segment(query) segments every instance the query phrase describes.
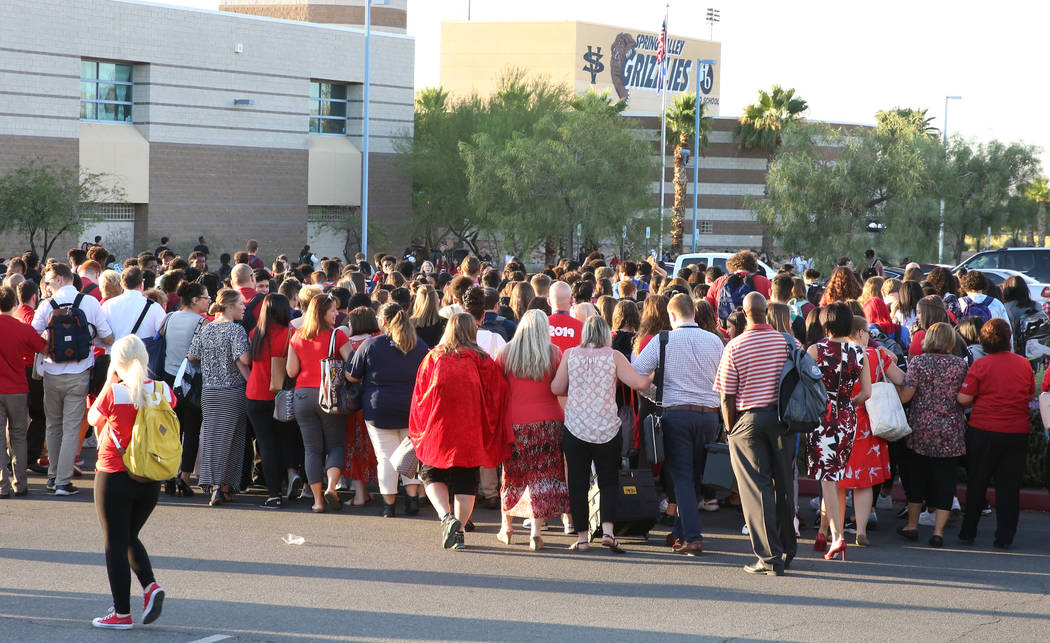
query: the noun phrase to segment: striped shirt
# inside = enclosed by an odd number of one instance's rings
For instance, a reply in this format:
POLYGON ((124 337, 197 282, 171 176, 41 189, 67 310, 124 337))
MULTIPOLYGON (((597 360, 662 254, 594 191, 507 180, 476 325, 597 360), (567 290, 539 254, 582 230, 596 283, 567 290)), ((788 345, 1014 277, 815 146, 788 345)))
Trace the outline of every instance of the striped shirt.
POLYGON ((715 380, 714 390, 726 395, 736 395, 736 407, 738 411, 767 406, 776 403, 780 376, 788 355, 786 340, 783 334, 775 330, 768 324, 754 324, 728 343, 723 352, 715 380))

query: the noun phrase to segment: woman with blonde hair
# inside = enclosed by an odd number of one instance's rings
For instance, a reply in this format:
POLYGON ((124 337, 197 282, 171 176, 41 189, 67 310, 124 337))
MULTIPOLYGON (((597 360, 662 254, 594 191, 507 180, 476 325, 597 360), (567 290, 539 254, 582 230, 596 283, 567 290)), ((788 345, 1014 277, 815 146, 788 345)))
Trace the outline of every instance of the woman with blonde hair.
POLYGON ((550 342, 550 324, 542 311, 532 310, 525 313, 513 338, 499 353, 496 363, 507 377, 509 393, 504 411, 505 421, 513 430, 516 450, 503 464, 503 481, 501 491, 501 527, 496 539, 509 546, 511 540, 513 516, 531 519, 530 550, 540 550, 544 544, 540 532, 545 519, 567 513, 569 504, 561 446, 564 414, 556 396, 551 391, 551 383, 562 357, 561 350, 550 342))
POLYGON ((331 294, 317 296, 311 299, 304 321, 290 342, 286 365, 287 375, 296 379, 294 398, 295 417, 303 437, 306 474, 314 502, 312 509, 314 513, 324 513, 326 504, 334 511, 343 508, 336 489, 345 460, 346 440, 346 417, 321 411, 319 403, 319 390, 321 382, 321 360, 338 355, 344 362, 350 355, 349 339, 344 330, 334 327, 335 319, 338 312, 336 299, 331 294))
POLYGON ((874 276, 867 279, 863 286, 861 294, 858 298, 858 301, 863 307, 869 299, 876 298, 881 298, 881 292, 882 286, 885 280, 883 277, 874 276))
POLYGON ((421 284, 416 291, 410 319, 418 336, 425 342, 428 347, 433 347, 439 342, 448 320, 439 314, 439 297, 434 287, 428 284, 421 284))
POLYGON ((614 298, 608 295, 603 295, 595 302, 595 306, 599 314, 612 326, 613 318, 617 302, 614 298))
POLYGON ((784 333, 792 334, 791 321, 791 312, 790 308, 787 304, 776 302, 769 302, 768 307, 768 316, 769 322, 775 330, 784 333))
POLYGON ((120 274, 113 270, 106 270, 101 273, 98 284, 102 295, 103 302, 123 294, 123 288, 121 282, 121 278, 120 274))
POLYGON ((464 548, 463 524, 471 514, 479 482, 479 466, 495 468, 509 457, 513 434, 502 418, 507 388, 506 381, 495 362, 476 344, 477 324, 470 313, 455 313, 450 317, 440 344, 429 351, 418 370, 412 397, 409 421, 409 434, 421 464, 419 474, 431 504, 441 518, 441 542, 444 549, 464 548), (455 501, 450 507, 450 492, 455 501))
POLYGON ((211 492, 210 506, 215 506, 233 500, 234 490, 240 485, 246 432, 246 386, 251 362, 249 338, 241 322, 245 308, 243 297, 237 289, 224 288, 218 292, 213 306, 216 311, 214 321, 203 326, 192 338, 187 359, 201 366, 203 386, 201 397, 202 421, 200 438, 201 448, 199 486, 211 492))
POLYGON ((567 350, 550 385, 553 396, 568 396, 564 410, 565 426, 562 435, 562 449, 566 458, 570 508, 578 540, 569 548, 576 551, 589 550, 590 534, 588 507, 588 496, 592 463, 597 473, 597 483, 601 495, 600 514, 603 534, 602 544, 616 553, 625 553, 613 533, 616 511, 618 472, 622 442, 621 425, 616 406, 616 385, 617 380, 638 391, 650 387, 653 377, 637 373, 623 354, 611 348, 612 336, 609 326, 602 317, 595 315, 583 322, 580 346, 567 350))
POLYGON ((305 314, 309 307, 309 304, 312 299, 323 292, 319 286, 308 284, 301 287, 298 292, 298 305, 297 309, 303 314, 292 319, 289 326, 294 330, 299 329, 305 321, 305 314))
POLYGON ((143 624, 151 623, 160 616, 165 591, 156 583, 147 551, 138 536, 158 501, 160 482, 135 480, 129 475, 123 461, 123 454, 130 441, 139 408, 159 402, 153 400, 154 395, 166 399, 173 408, 177 403, 167 383, 149 380, 147 364, 148 356, 143 342, 135 334, 116 340, 112 347, 108 376, 100 394, 88 412, 88 423, 95 427, 99 445, 94 488, 94 498, 105 545, 106 565, 113 602, 111 611, 107 616, 94 619, 92 623, 95 627, 111 629, 131 629, 130 599, 131 571, 135 573, 144 591, 143 624))
MULTIPOLYGON (((390 462, 391 456, 409 432, 409 410, 417 372, 428 351, 426 343, 418 336, 408 315, 398 304, 390 303, 380 309, 377 316, 382 333, 367 339, 357 347, 345 375, 348 381, 362 383, 362 404, 363 420, 378 463, 378 483, 384 499, 383 517, 394 517, 399 475, 390 462)), ((402 477, 406 495, 404 510, 407 515, 416 515, 419 511, 418 499, 420 484, 419 479, 402 477)))

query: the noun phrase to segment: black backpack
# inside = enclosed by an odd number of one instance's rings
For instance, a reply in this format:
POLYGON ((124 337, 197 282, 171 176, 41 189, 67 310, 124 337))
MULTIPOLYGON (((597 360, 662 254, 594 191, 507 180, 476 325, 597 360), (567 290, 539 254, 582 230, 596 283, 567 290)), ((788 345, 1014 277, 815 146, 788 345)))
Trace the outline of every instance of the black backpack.
POLYGON ((56 304, 53 298, 47 300, 53 309, 47 326, 48 334, 48 353, 53 362, 60 363, 80 361, 91 355, 92 341, 96 334, 94 326, 88 322, 85 312, 79 307, 85 295, 79 292, 71 304, 56 304))
POLYGON ((246 304, 244 313, 240 323, 244 327, 246 332, 250 333, 255 328, 257 320, 256 311, 266 296, 261 293, 257 294, 246 304))

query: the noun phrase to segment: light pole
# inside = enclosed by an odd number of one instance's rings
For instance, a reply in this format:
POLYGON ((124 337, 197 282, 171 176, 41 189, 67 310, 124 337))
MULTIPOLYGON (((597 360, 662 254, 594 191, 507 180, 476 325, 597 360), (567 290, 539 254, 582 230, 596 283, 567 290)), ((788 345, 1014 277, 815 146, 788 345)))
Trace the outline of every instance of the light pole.
MULTIPOLYGON (((944 239, 944 223, 945 219, 944 215, 945 207, 945 203, 943 198, 940 199, 940 223, 938 245, 938 263, 943 263, 944 239)), ((943 130, 942 131, 942 145, 946 155, 947 151, 947 125, 948 103, 949 99, 961 100, 962 96, 946 96, 945 100, 943 130)))
POLYGON ((701 89, 701 72, 703 71, 706 80, 706 65, 714 65, 717 61, 713 59, 697 60, 696 75, 696 97, 694 109, 694 134, 693 157, 694 162, 693 183, 692 228, 692 235, 691 252, 695 253, 697 249, 698 184, 700 151, 699 145, 700 137, 701 89))
POLYGON ((365 23, 364 81, 363 96, 363 143, 361 188, 362 192, 361 203, 362 214, 361 251, 367 258, 368 252, 368 208, 369 186, 369 137, 370 103, 370 43, 371 21, 371 8, 373 4, 385 5, 389 4, 389 0, 366 0, 365 23))

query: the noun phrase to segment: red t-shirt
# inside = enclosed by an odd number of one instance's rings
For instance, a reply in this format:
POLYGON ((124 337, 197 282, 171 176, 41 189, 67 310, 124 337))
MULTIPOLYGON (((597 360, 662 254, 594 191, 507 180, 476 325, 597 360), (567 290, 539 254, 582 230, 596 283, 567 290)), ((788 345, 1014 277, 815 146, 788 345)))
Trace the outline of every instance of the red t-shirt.
MULTIPOLYGON (((713 282, 705 299, 711 304, 717 315, 721 290, 725 282, 731 275, 727 274, 721 276, 713 282)), ((771 288, 771 284, 768 278, 762 275, 755 274, 753 280, 754 290, 760 293, 768 299, 770 295, 771 288)), ((747 273, 743 271, 736 273, 746 277, 747 273)))
POLYGON ((647 334, 640 340, 638 346, 638 350, 633 353, 636 355, 640 354, 644 350, 647 345, 656 335, 654 334, 647 334))
POLYGON ((1042 392, 1050 392, 1050 369, 1048 369, 1045 374, 1042 382, 1041 389, 1042 392))
POLYGON ((81 276, 82 284, 81 292, 95 298, 101 303, 102 295, 101 289, 98 284, 87 278, 81 276))
MULTIPOLYGON (((301 331, 297 331, 290 342, 300 362, 300 370, 296 382, 296 389, 305 388, 318 388, 321 380, 321 360, 328 357, 332 331, 321 332, 310 341, 304 340, 300 334, 301 331)), ((345 333, 341 331, 337 333, 333 355, 338 357, 339 349, 350 340, 345 333)))
POLYGON ((579 346, 581 339, 582 329, 583 323, 566 313, 555 312, 549 316, 550 330, 550 338, 552 343, 561 349, 563 353, 569 349, 579 346))
POLYGON ((46 349, 46 342, 33 328, 19 319, 5 314, 0 316, 0 335, 3 339, 0 343, 0 394, 23 394, 29 392, 25 368, 27 364, 26 357, 46 349))
MULTIPOLYGON (((21 320, 26 324, 31 326, 35 313, 35 308, 26 304, 20 304, 13 313, 16 318, 21 320)), ((34 363, 36 351, 29 350, 24 354, 23 363, 24 367, 32 367, 34 363)), ((46 347, 46 339, 45 341, 45 349, 46 347)))
MULTIPOLYGON (((264 401, 273 401, 277 394, 270 392, 270 385, 272 357, 283 357, 287 355, 288 327, 271 324, 268 330, 268 337, 258 358, 253 358, 250 374, 246 388, 246 397, 251 400, 264 401)), ((250 339, 255 333, 254 328, 249 335, 250 339)))
MULTIPOLYGON (((126 470, 123 459, 113 442, 111 433, 115 435, 122 447, 126 448, 131 438, 138 411, 132 403, 128 389, 121 384, 113 384, 105 394, 96 401, 93 407, 106 421, 106 428, 99 443, 96 470, 110 473, 114 473, 126 470)), ((173 409, 176 404, 176 398, 167 384, 162 382, 164 393, 173 409)), ((150 392, 155 388, 152 380, 147 380, 145 385, 150 392)))
POLYGON ((910 356, 917 356, 923 354, 922 345, 926 332, 925 330, 920 329, 911 335, 908 351, 910 356))
POLYGON ((239 288, 239 291, 242 295, 243 303, 247 306, 250 301, 260 293, 254 288, 248 287, 239 288))
POLYGON ((969 368, 960 392, 976 398, 970 417, 969 424, 976 428, 988 431, 1008 433, 1029 433, 1029 403, 1035 391, 1034 373, 1026 358, 1008 351, 1002 351, 979 358, 969 368))

